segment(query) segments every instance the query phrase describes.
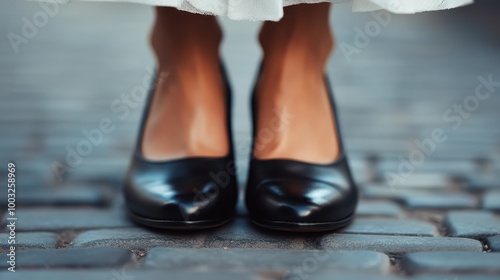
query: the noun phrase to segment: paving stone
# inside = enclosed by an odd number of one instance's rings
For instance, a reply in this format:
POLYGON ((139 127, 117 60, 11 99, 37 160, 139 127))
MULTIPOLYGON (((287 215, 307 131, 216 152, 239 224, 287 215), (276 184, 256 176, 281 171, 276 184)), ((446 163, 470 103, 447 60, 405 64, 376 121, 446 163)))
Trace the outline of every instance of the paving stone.
POLYGON ((208 232, 204 246, 210 248, 248 248, 277 249, 315 249, 312 244, 314 242, 315 238, 310 235, 292 235, 294 234, 285 235, 282 233, 274 231, 262 229, 254 225, 247 219, 237 218, 231 223, 208 232))
POLYGON ((148 250, 154 247, 164 246, 167 247, 183 247, 198 248, 202 246, 205 235, 205 233, 193 232, 163 231, 155 231, 137 227, 135 228, 103 229, 92 230, 83 232, 76 237, 73 242, 73 247, 77 248, 100 247, 116 247, 129 249, 148 250))
MULTIPOLYGON (((186 271, 151 269, 123 269, 118 268, 114 269, 73 269, 69 270, 65 269, 51 270, 22 270, 15 273, 0 271, 0 279, 7 277, 6 279, 15 280, 38 279, 65 280, 69 279, 76 280, 86 280, 90 279, 101 280, 132 280, 136 279, 145 280, 153 280, 164 279, 167 274, 169 279, 195 279, 218 280, 232 280, 236 279, 247 280, 253 280, 260 279, 264 280, 277 279, 285 279, 278 273, 256 272, 257 273, 222 271, 209 271, 205 270, 199 271, 186 271)), ((379 280, 394 280, 405 279, 391 275, 368 273, 360 273, 340 271, 330 271, 326 273, 315 273, 307 276, 309 280, 328 280, 332 279, 332 275, 335 275, 335 279, 356 280, 364 280, 368 279, 379 280)), ((468 278, 459 278, 461 280, 468 278)))
POLYGON ((406 271, 410 273, 449 272, 453 272, 468 273, 472 272, 481 273, 489 273, 500 272, 500 254, 498 253, 461 252, 418 252, 405 255, 401 260, 401 267, 406 271))
POLYGON ((373 219, 365 219, 357 218, 350 226, 339 231, 339 233, 373 234, 390 235, 402 235, 425 236, 438 236, 438 229, 433 225, 429 223, 415 220, 380 219, 379 218, 373 219))
POLYGON ((49 280, 90 280, 148 280, 171 279, 185 279, 189 280, 193 279, 214 280, 232 280, 237 279, 244 280, 257 279, 254 274, 244 273, 217 271, 183 271, 151 269, 127 269, 117 268, 111 269, 107 269, 73 269, 69 270, 65 269, 53 270, 21 270, 14 273, 10 272, 0 272, 0 279, 19 280, 36 279, 49 280))
POLYGON ((241 198, 238 202, 236 209, 237 213, 237 216, 242 217, 246 217, 248 213, 245 205, 242 199, 241 198))
MULTIPOLYGON (((131 227, 135 225, 128 220, 124 212, 119 209, 102 210, 98 209, 74 209, 38 208, 32 208, 28 209, 19 209, 16 211, 17 221, 17 231, 53 231, 71 229, 111 228, 116 227, 131 227)), ((3 228, 5 228, 5 219, 3 223, 3 228)))
POLYGON ((474 208, 477 204, 476 200, 471 196, 467 194, 453 193, 427 193, 429 194, 409 195, 404 197, 404 202, 408 208, 413 209, 457 209, 474 208))
POLYGON ((500 235, 500 219, 489 212, 483 211, 452 211, 447 214, 444 222, 451 236, 479 238, 496 235, 500 235))
MULTIPOLYGON (((428 172, 424 173, 414 173, 409 177, 407 179, 400 182, 395 185, 396 188, 409 189, 407 188, 426 189, 441 189, 445 188, 449 186, 450 180, 449 176, 442 172, 428 172)), ((393 169, 387 171, 380 175, 380 178, 385 179, 386 172, 392 173, 397 175, 398 173, 393 172, 394 168, 398 169, 397 168, 399 162, 394 162, 393 169)))
POLYGON ((410 278, 413 280, 498 280, 498 275, 476 274, 451 274, 448 273, 444 274, 437 274, 433 275, 431 274, 421 275, 417 275, 410 278))
POLYGON ((392 189, 388 187, 367 186, 363 190, 363 196, 369 198, 388 199, 402 203, 411 209, 464 209, 475 207, 477 203, 474 197, 466 194, 437 191, 433 192, 429 191, 421 191, 396 188, 392 189))
MULTIPOLYGON (((20 232, 15 234, 15 244, 16 250, 37 249, 42 249, 57 248, 59 237, 57 234, 46 232, 20 232)), ((0 253, 7 252, 11 245, 7 243, 9 237, 9 233, 0 233, 0 240, 2 241, 0 244, 0 253)))
POLYGON ((304 270, 309 273, 332 270, 386 272, 389 268, 389 258, 385 255, 377 252, 357 251, 301 250, 261 249, 215 249, 163 248, 160 247, 150 250, 144 261, 144 267, 160 267, 164 269, 171 269, 175 268, 180 269, 199 270, 208 267, 215 269, 242 271, 252 270, 251 271, 261 270, 266 271, 281 271, 287 274, 293 274, 292 269, 304 270))
POLYGON ((361 188, 361 197, 366 199, 370 199, 385 200, 392 202, 396 202, 400 204, 404 204, 404 200, 405 196, 410 195, 419 195, 422 191, 413 191, 406 189, 395 189, 397 188, 392 189, 388 187, 382 187, 371 185, 366 185, 361 188))
POLYGON ((483 196, 482 202, 482 206, 484 209, 496 211, 500 211, 500 191, 488 191, 490 192, 486 192, 483 196))
POLYGON ((406 195, 419 194, 423 193, 423 191, 417 190, 412 190, 401 188, 392 188, 388 186, 376 184, 365 184, 367 185, 362 185, 361 189, 362 191, 362 195, 367 198, 382 199, 390 199, 399 201, 403 201, 403 199, 406 195))
POLYGON ((358 205, 356 211, 357 216, 369 216, 390 217, 402 217, 404 214, 399 205, 389 201, 370 201, 362 200, 358 205))
MULTIPOLYGON (((437 173, 438 174, 447 174, 461 172, 468 172, 475 169, 475 167, 473 162, 469 160, 436 160, 429 158, 424 162, 426 163, 419 166, 417 176, 420 182, 425 181, 417 187, 422 187, 431 186, 437 188, 442 187, 446 187, 450 180, 449 176, 442 179, 435 177, 433 181, 429 181, 434 183, 434 186, 430 185, 428 180, 426 183, 425 180, 437 173), (428 178, 421 178, 425 175, 428 178)), ((377 173, 384 179, 384 175, 388 172, 394 172, 398 167, 400 161, 396 159, 384 159, 377 162, 376 167, 377 173)), ((416 173, 411 176, 413 182, 416 173)), ((413 186, 418 185, 414 183, 413 186)))
POLYGON ((474 239, 442 237, 426 237, 404 236, 377 235, 339 234, 335 233, 324 236, 320 242, 322 248, 336 250, 364 250, 398 254, 403 253, 425 251, 463 251, 482 252, 482 243, 474 239))
MULTIPOLYGON (((35 191, 43 188, 46 184, 47 179, 42 175, 38 172, 34 172, 30 170, 21 170, 17 169, 16 172, 16 191, 28 191, 32 190, 35 191)), ((7 192, 2 192, 0 195, 2 205, 4 205, 4 198, 7 197, 7 192)), ((7 178, 7 173, 2 170, 0 172, 0 178, 7 178)), ((17 150, 9 146, 9 151, 17 150)), ((1 150, 0 154, 5 154, 1 150)), ((23 152, 19 151, 17 155, 23 152)), ((16 199, 18 198, 16 195, 16 199)), ((24 169, 24 165, 23 168, 24 169)))
MULTIPOLYGON (((33 268, 82 268, 117 267, 122 266, 130 262, 134 259, 133 253, 129 250, 117 248, 96 248, 72 249, 47 249, 29 250, 21 251, 16 253, 16 269, 33 268)), ((5 268, 9 266, 8 262, 8 257, 5 253, 0 256, 0 268, 5 268)))
MULTIPOLYGON (((76 206, 104 206, 109 203, 109 199, 103 194, 101 190, 91 187, 82 186, 78 188, 72 187, 71 188, 59 187, 55 189, 47 189, 27 190, 21 189, 17 192, 16 199, 16 205, 19 206, 76 206)), ((6 206, 7 199, 6 198, 6 191, 4 194, 0 195, 0 206, 6 206)))
POLYGON ((499 190, 500 188, 500 176, 496 174, 492 174, 490 175, 482 175, 484 176, 476 175, 469 175, 468 177, 467 188, 474 191, 481 190, 499 190))
MULTIPOLYGON (((353 274, 354 273, 337 272, 333 273, 332 271, 327 273, 315 274, 310 275, 310 277, 306 278, 300 278, 301 274, 300 276, 292 279, 297 279, 320 280, 330 280, 334 279, 351 280, 364 280, 368 279, 373 280, 392 280, 405 279, 392 275, 381 274, 367 273, 363 274, 359 273, 353 274)), ((440 279, 443 280, 445 279, 440 279)))
POLYGON ((486 239, 486 243, 491 251, 496 252, 500 252, 500 235, 496 235, 498 236, 493 236, 489 237, 486 239))

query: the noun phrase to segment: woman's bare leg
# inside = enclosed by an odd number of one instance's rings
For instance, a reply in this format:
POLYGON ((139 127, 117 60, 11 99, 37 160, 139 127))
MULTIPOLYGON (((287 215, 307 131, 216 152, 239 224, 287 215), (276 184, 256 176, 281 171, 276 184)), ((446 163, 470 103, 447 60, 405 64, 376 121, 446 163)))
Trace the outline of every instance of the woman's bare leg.
POLYGON ((152 105, 144 131, 142 149, 143 156, 151 160, 169 160, 179 158, 198 156, 212 156, 217 157, 226 155, 229 150, 228 138, 226 128, 226 116, 224 84, 221 76, 219 60, 219 46, 222 39, 222 32, 215 18, 210 16, 198 15, 180 11, 172 8, 158 7, 156 11, 156 17, 151 36, 151 44, 156 56, 158 67, 161 73, 154 96, 152 105))
POLYGON ((285 8, 284 18, 278 22, 265 22, 261 30, 259 38, 264 54, 263 67, 257 89, 258 103, 257 132, 266 131, 265 135, 257 135, 257 143, 254 153, 258 159, 284 158, 316 163, 331 163, 336 159, 339 153, 339 148, 335 125, 323 76, 325 72, 326 63, 333 48, 334 42, 329 23, 329 16, 330 4, 326 3, 296 5, 285 8), (279 130, 273 122, 281 112, 289 117, 281 123, 279 130), (271 130, 273 135, 268 135, 271 130))

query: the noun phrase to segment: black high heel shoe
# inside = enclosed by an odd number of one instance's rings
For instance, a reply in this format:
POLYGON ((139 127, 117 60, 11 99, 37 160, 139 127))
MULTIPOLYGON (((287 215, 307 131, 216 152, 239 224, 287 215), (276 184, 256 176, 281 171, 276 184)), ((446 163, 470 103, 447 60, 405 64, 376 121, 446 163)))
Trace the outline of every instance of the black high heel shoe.
POLYGON ((167 229, 202 229, 218 226, 230 221, 235 214, 235 208, 237 201, 237 183, 232 140, 230 115, 231 93, 224 68, 221 68, 226 88, 227 128, 230 146, 230 153, 224 157, 192 157, 183 159, 164 161, 151 161, 144 158, 141 153, 142 137, 155 90, 154 85, 149 94, 145 107, 139 131, 139 136, 127 175, 124 187, 124 193, 129 217, 136 223, 151 227, 167 229))
MULTIPOLYGON (((341 155, 332 164, 314 164, 293 160, 281 159, 259 160, 252 153, 245 199, 250 218, 257 225, 271 229, 287 231, 306 232, 325 231, 337 229, 348 225, 352 222, 358 199, 358 192, 352 177, 342 142, 338 118, 330 85, 325 75, 325 81, 329 95, 331 106, 334 114, 341 155)), ((254 144, 255 144, 257 107, 255 88, 252 97, 253 129, 254 144)))

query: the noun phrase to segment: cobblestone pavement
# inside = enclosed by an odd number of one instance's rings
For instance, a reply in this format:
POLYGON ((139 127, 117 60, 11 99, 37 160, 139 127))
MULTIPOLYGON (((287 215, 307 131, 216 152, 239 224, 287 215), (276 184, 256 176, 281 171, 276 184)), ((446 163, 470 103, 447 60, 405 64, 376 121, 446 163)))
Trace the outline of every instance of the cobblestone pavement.
MULTIPOLYGON (((301 279, 500 279, 500 85, 500 66, 500 5, 482 0, 476 5, 447 12, 435 12, 416 15, 352 14, 348 3, 335 6, 332 21, 337 37, 337 50, 329 65, 329 75, 333 80, 351 165, 363 197, 354 224, 338 232, 323 234, 282 234, 258 229, 247 222, 242 204, 235 222, 217 229, 200 232, 171 232, 147 230, 136 226, 125 218, 119 190, 135 138, 142 102, 124 101, 140 88, 154 66, 146 41, 152 13, 148 7, 122 4, 69 3, 47 11, 35 3, 9 0, 0 2, 0 141, 1 171, 0 213, 4 218, 0 234, 0 279, 104 279, 108 280, 177 279, 277 279, 283 277, 301 279), (8 272, 8 246, 6 173, 8 160, 17 165, 16 273, 8 272), (103 140, 84 147, 85 133, 99 128, 100 121, 108 119, 115 130, 103 134, 103 140), (123 111, 113 110, 114 106, 123 106, 123 111)), ((248 96, 260 54, 255 40, 258 24, 250 22, 232 22, 222 19, 227 36, 223 50, 236 96, 234 113, 237 151, 241 186, 245 180, 249 143, 248 96)))

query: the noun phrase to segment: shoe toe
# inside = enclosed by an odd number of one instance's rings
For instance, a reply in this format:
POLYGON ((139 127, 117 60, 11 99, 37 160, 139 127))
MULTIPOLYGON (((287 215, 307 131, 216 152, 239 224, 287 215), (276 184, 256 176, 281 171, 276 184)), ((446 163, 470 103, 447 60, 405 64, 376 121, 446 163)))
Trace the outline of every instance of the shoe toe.
POLYGON ((126 197, 129 208, 135 214, 153 219, 176 221, 191 221, 216 219, 225 216, 224 212, 230 213, 230 203, 224 203, 224 201, 232 201, 227 196, 227 192, 222 192, 219 186, 208 178, 186 178, 172 182, 162 182, 143 184, 127 188, 126 197), (228 208, 227 212, 224 208, 228 208))
POLYGON ((330 222, 342 219, 352 214, 353 210, 353 204, 356 200, 353 196, 349 189, 342 188, 329 183, 319 181, 307 180, 276 180, 265 182, 256 188, 250 200, 253 201, 249 207, 250 211, 257 220, 261 219, 269 221, 282 222, 311 223, 317 223, 330 222))

